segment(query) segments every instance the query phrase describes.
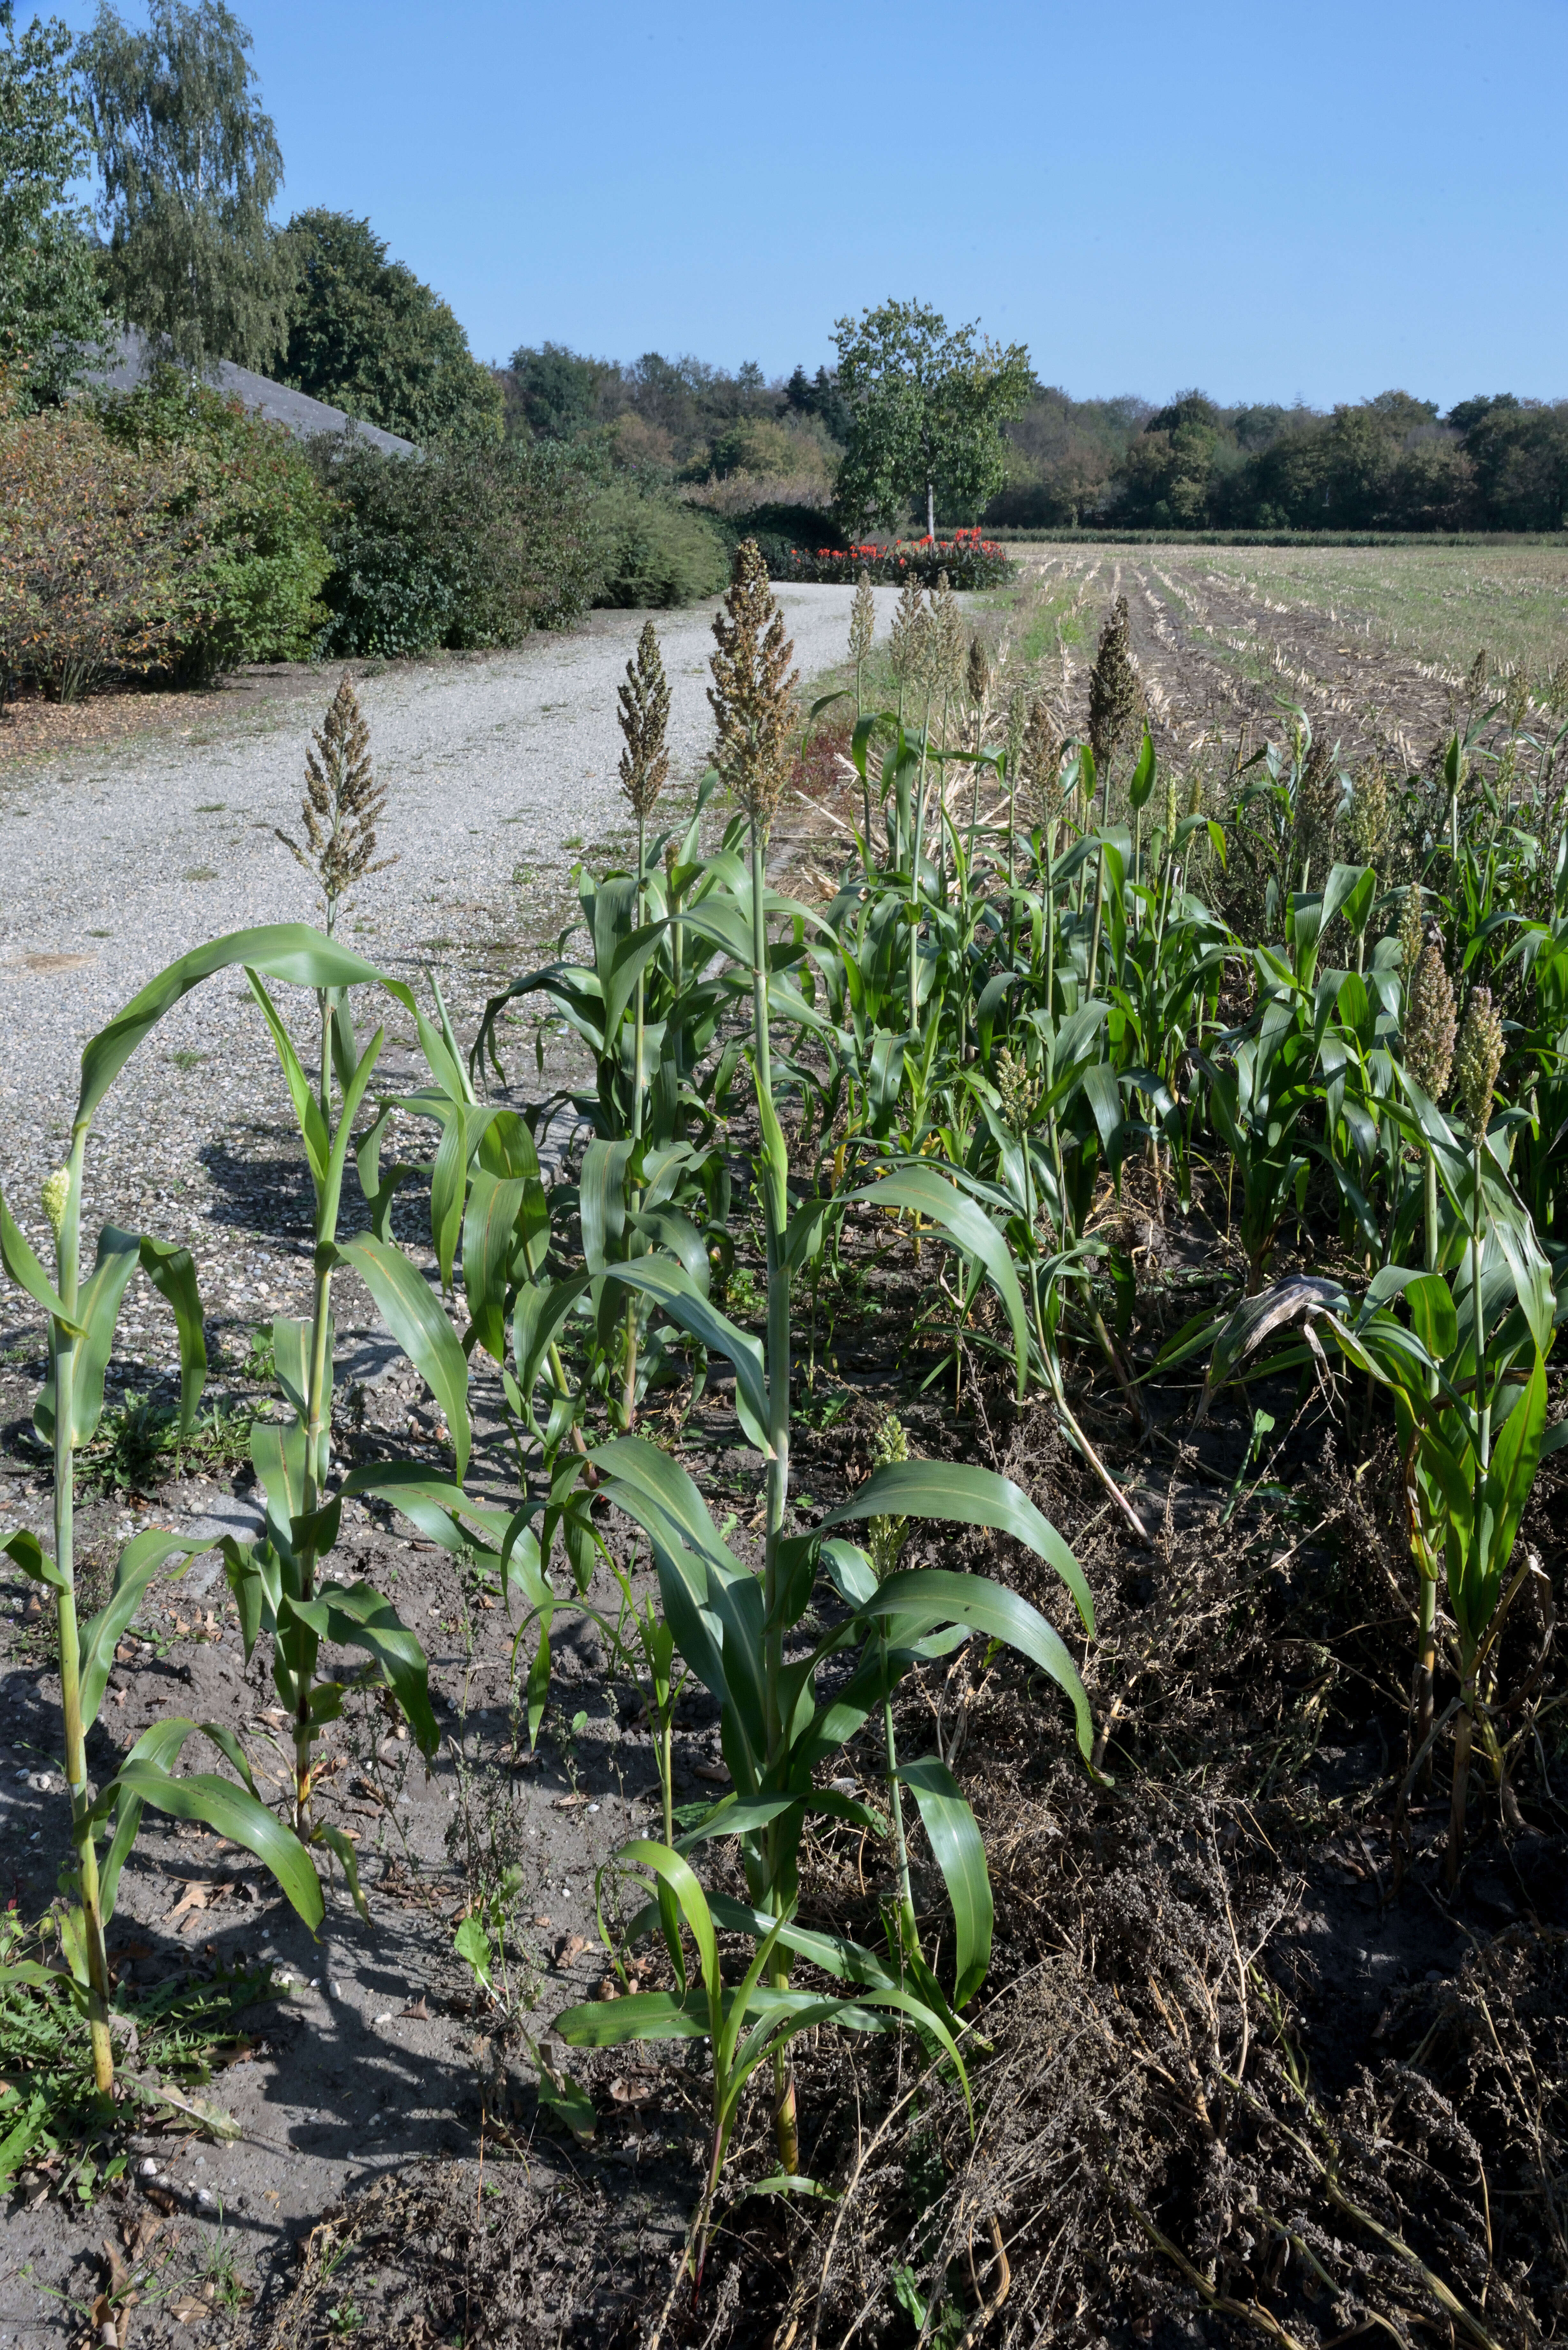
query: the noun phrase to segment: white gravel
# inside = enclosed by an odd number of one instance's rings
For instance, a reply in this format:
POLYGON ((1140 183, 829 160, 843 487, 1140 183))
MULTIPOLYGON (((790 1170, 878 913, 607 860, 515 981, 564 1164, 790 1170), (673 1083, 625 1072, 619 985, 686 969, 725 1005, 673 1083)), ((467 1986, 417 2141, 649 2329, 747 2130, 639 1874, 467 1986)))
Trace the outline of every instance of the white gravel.
MULTIPOLYGON (((202 941, 254 924, 317 918, 310 884, 273 832, 296 829, 305 751, 337 681, 325 669, 319 694, 254 707, 200 743, 157 737, 75 753, 57 764, 0 772, 0 1182, 14 1213, 40 1244, 39 1182, 63 1153, 83 1043, 164 965, 202 941)), ((616 689, 647 615, 599 614, 578 634, 538 637, 515 652, 384 671, 359 684, 377 770, 391 794, 379 848, 400 861, 364 885, 343 934, 370 960, 403 978, 421 961, 444 969, 465 1045, 474 1006, 560 919, 572 864, 626 829, 617 773, 616 689)), ((148 1039, 99 1111, 89 1161, 88 1232, 102 1216, 197 1244, 210 1312, 258 1320, 293 1303, 303 1274, 301 1217, 258 1243, 237 1169, 289 1157, 282 1081, 243 979, 227 973, 196 990, 148 1039)), ((678 777, 699 774, 712 739, 706 690, 713 605, 655 617, 671 688, 670 743, 678 777)), ((804 681, 844 660, 851 589, 808 586, 779 589, 804 681)), ((139 1277, 130 1313, 148 1321, 144 1359, 168 1360, 164 1311, 139 1277)), ((20 1297, 7 1284, 0 1294, 0 1335, 17 1323, 20 1297)), ((888 628, 896 591, 877 590, 879 635, 888 628)))

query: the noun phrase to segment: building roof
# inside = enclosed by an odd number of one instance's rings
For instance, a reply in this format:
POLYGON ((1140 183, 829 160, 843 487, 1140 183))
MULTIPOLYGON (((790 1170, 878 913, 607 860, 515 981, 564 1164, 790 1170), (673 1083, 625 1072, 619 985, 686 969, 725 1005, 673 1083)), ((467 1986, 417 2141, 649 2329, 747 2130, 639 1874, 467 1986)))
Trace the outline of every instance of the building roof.
MULTIPOLYGON (((416 443, 352 417, 336 408, 228 361, 220 361, 210 376, 215 389, 240 400, 246 409, 284 426, 298 439, 348 433, 389 455, 416 455, 416 443)), ((156 358, 140 330, 132 328, 120 334, 109 366, 88 371, 86 380, 117 390, 132 390, 151 373, 156 358)))

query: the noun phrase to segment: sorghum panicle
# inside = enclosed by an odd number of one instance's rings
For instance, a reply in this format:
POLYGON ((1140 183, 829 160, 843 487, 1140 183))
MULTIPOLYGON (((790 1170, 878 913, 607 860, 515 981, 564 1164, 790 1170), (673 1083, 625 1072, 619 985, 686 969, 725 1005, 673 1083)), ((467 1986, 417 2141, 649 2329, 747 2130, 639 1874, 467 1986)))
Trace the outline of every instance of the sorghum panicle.
POLYGON ((656 805, 669 776, 670 764, 666 738, 670 696, 653 623, 649 620, 641 632, 635 660, 628 662, 625 681, 618 690, 618 718, 624 739, 618 769, 622 792, 638 818, 645 819, 656 805))
MULTIPOLYGON (((894 1570, 907 1536, 909 1520, 901 1516, 873 1518, 867 1522, 873 1567, 880 1583, 894 1570)), ((906 1432, 895 1411, 888 1411, 872 1440, 870 1452, 873 1471, 908 1461, 909 1450, 906 1432)))
POLYGON ((1452 1065, 1457 1020, 1454 994, 1439 946, 1435 937, 1428 941, 1419 958, 1407 995, 1404 1026, 1404 1051, 1407 1068, 1433 1102, 1440 1101, 1448 1087, 1452 1065))
POLYGON ((323 723, 306 755, 306 790, 300 811, 307 849, 275 827, 276 837, 319 885, 327 903, 327 928, 331 931, 339 905, 357 880, 391 867, 397 857, 376 861, 376 827, 389 804, 386 790, 375 782, 369 753, 369 729, 358 706, 350 674, 346 671, 323 723))
POLYGON ((1484 1134, 1490 1120, 1494 1088, 1503 1055, 1502 1024, 1489 989, 1482 984, 1470 991, 1454 1067, 1456 1086, 1473 1134, 1484 1134))
POLYGON ((713 622, 712 684, 708 692, 718 731, 713 764, 753 824, 765 832, 782 793, 794 718, 793 694, 799 674, 789 667, 794 647, 770 588, 765 562, 754 539, 746 539, 736 549, 732 585, 713 622))
POLYGON ((1090 678, 1088 733, 1096 765, 1102 769, 1119 746, 1132 734, 1144 716, 1145 702, 1141 679, 1130 648, 1130 617, 1126 596, 1117 597, 1103 629, 1090 678))
POLYGON ((57 1248, 60 1240, 70 1193, 70 1174, 68 1167, 59 1167, 44 1180, 40 1194, 41 1203, 57 1248))
POLYGON ((996 1058, 996 1086, 1003 1118, 1012 1132, 1022 1135, 1028 1127, 1041 1097, 1043 1081, 1030 1071, 1026 1062, 1014 1056, 1009 1047, 1003 1047, 996 1058))
POLYGON ((967 650, 961 613, 945 569, 939 572, 931 601, 936 629, 939 690, 957 695, 964 690, 967 670, 967 650))
POLYGON ((1404 1003, 1408 1006, 1415 975, 1426 945, 1426 933, 1422 915, 1422 889, 1419 882, 1412 882, 1407 890, 1398 935, 1401 948, 1401 977, 1404 1003))
POLYGON ((1390 821, 1389 795, 1386 779, 1380 766, 1373 763, 1365 768, 1355 783, 1348 816, 1350 837, 1358 858, 1365 863, 1376 866, 1387 841, 1390 821))
POLYGON ((914 577, 905 578, 895 612, 890 633, 889 656, 895 677, 902 683, 916 682, 916 652, 925 609, 923 592, 914 577))
POLYGON ((1053 724, 1050 711, 1044 697, 1036 697, 1030 708, 1023 739, 1021 764, 1027 811, 1033 821, 1045 821, 1055 813, 1063 747, 1053 724))
POLYGON ((868 572, 863 568, 859 575, 851 608, 848 652, 848 660, 857 665, 864 660, 870 650, 874 637, 876 610, 875 597, 868 572))

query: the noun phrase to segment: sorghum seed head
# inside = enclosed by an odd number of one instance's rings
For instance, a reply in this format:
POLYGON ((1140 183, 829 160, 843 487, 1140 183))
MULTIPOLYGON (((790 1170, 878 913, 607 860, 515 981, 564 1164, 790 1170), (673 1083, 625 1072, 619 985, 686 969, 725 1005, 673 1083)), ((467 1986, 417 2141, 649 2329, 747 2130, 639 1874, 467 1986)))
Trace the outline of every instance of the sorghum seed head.
POLYGON ((945 569, 939 572, 932 598, 932 608, 936 622, 939 691, 958 694, 964 690, 967 668, 967 650, 961 613, 945 569))
POLYGON ((915 681, 916 654, 919 630, 925 609, 923 591, 913 576, 905 577, 891 627, 889 654, 894 675, 902 682, 915 681))
POLYGON ((969 699, 978 711, 983 711, 988 702, 992 684, 992 667, 987 648, 977 632, 971 638, 968 654, 966 683, 969 699))
MULTIPOLYGON (((880 1582, 894 1569, 907 1536, 909 1521, 904 1516, 878 1516, 868 1520, 867 1527, 873 1568, 880 1582)), ((873 1471, 906 1461, 909 1456, 908 1436, 895 1411, 887 1412, 871 1440, 870 1454, 873 1471)))
POLYGON ((57 1245, 60 1240, 69 1199, 71 1180, 69 1167, 61 1167, 53 1171, 45 1180, 41 1188, 41 1203, 57 1245))
POLYGON ((332 930, 339 905, 358 880, 395 865, 397 857, 376 861, 376 827, 388 805, 387 792, 375 781, 369 753, 368 726, 359 709, 350 673, 346 670, 324 721, 306 755, 306 789, 300 810, 306 850, 278 827, 275 835, 318 883, 326 902, 327 929, 332 930))
POLYGON ((1013 1132, 1022 1134, 1028 1126, 1039 1101, 1042 1090, 1041 1080, 1030 1072, 1027 1063, 1013 1056, 1009 1047, 1003 1047, 996 1061, 996 1087, 1004 1120, 1013 1132))
POLYGON ((1015 788, 1020 779, 1029 713, 1029 705, 1023 688, 1014 690, 1009 700, 1006 749, 1009 778, 1015 788))
POLYGON ((1366 863, 1375 863, 1387 838, 1390 820, 1389 795, 1386 779, 1379 766, 1370 764, 1355 781, 1349 810, 1349 827, 1352 842, 1358 856, 1366 863))
POLYGON ((1459 1044, 1455 1071, 1457 1087, 1473 1134, 1484 1133, 1490 1118, 1495 1084, 1503 1055, 1502 1025, 1488 988, 1477 985, 1469 995, 1459 1044))
POLYGON ((1023 785, 1027 813, 1033 821, 1045 821, 1056 814, 1063 746, 1054 730, 1047 702, 1038 696, 1030 706, 1023 737, 1019 771, 1023 785))
POLYGON ((635 659, 627 664, 625 681, 618 690, 618 718, 624 739, 618 768, 622 792, 639 821, 651 813, 668 779, 670 764, 666 738, 670 696, 654 627, 650 619, 641 632, 635 659))
POLYGON ((1409 1072, 1432 1101, 1438 1102, 1447 1089, 1451 1069, 1457 1022, 1454 994, 1438 943, 1435 938, 1428 941, 1419 958, 1407 995, 1404 1024, 1405 1062, 1409 1072))
POLYGON ((1117 597, 1102 632, 1090 679, 1088 733, 1096 765, 1103 767, 1121 743, 1135 731, 1144 713, 1145 702, 1141 680, 1130 648, 1130 617, 1126 597, 1117 597))
POLYGON ((719 732, 713 763, 754 826, 765 832, 782 792, 793 720, 793 693, 799 673, 789 669, 793 647, 770 587, 765 562, 754 539, 746 539, 736 549, 732 582, 713 624, 715 649, 710 662, 714 683, 708 692, 719 732))
POLYGON ((851 608, 848 657, 853 663, 859 664, 870 651, 875 631, 875 598, 868 571, 863 568, 859 574, 851 608))
POLYGON ((1408 1003, 1416 972, 1422 956, 1426 941, 1425 927, 1422 917, 1422 889, 1419 882, 1412 882, 1407 890, 1398 935, 1401 948, 1401 973, 1405 1003, 1408 1003))
POLYGON ((1321 734, 1311 745, 1297 789, 1296 816, 1298 835, 1311 842, 1324 842, 1332 834, 1342 806, 1343 791, 1331 748, 1321 734))

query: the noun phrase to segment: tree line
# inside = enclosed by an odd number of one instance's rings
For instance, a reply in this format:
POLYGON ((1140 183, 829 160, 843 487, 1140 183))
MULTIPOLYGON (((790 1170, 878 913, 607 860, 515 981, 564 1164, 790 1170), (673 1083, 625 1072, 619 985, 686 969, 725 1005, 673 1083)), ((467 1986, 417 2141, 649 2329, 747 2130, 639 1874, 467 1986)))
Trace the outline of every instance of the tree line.
POLYGON ((1135 399, 1075 401, 1062 390, 1035 385, 1024 410, 1006 427, 1008 478, 985 515, 991 525, 1021 526, 1122 525, 1159 528, 1552 532, 1563 528, 1568 504, 1568 403, 1501 394, 1466 399, 1442 414, 1438 404, 1396 390, 1323 412, 1299 405, 1221 406, 1194 390, 1158 408, 1135 399))

